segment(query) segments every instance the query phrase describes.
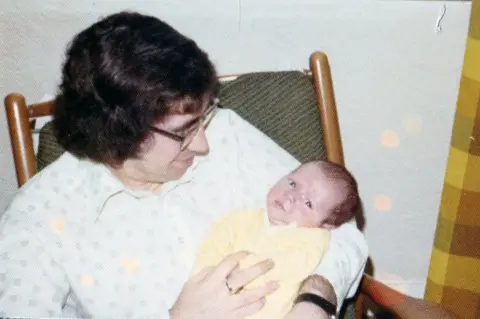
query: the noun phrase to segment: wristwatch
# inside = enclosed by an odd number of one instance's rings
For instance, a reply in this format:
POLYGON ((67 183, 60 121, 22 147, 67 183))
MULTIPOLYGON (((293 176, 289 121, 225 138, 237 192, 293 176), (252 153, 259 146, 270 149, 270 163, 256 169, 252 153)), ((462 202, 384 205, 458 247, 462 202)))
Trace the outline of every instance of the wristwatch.
POLYGON ((294 302, 294 304, 296 304, 300 302, 309 302, 314 304, 322 309, 328 314, 331 319, 335 319, 336 317, 336 306, 324 298, 312 293, 303 293, 299 295, 298 295, 294 302))

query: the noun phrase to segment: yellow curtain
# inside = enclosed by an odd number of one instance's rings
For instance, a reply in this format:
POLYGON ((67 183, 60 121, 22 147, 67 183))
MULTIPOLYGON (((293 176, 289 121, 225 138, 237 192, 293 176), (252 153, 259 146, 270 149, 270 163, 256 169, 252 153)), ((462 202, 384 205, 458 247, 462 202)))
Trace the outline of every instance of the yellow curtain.
POLYGON ((480 0, 473 0, 468 37, 457 103, 450 149, 434 243, 427 282, 425 298, 433 301, 452 311, 461 318, 476 319, 480 318, 480 0))

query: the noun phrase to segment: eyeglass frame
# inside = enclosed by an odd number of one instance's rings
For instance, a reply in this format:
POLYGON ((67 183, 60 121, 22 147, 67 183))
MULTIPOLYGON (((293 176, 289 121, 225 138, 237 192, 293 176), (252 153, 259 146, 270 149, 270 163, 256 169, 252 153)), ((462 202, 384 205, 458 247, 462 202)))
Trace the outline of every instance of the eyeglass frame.
POLYGON ((198 119, 197 124, 192 125, 192 130, 184 136, 177 134, 158 128, 154 126, 150 126, 150 130, 154 132, 162 135, 180 143, 180 151, 185 150, 190 144, 198 133, 201 127, 207 127, 210 122, 214 116, 217 109, 222 107, 218 98, 215 98, 212 104, 207 107, 203 115, 198 119))

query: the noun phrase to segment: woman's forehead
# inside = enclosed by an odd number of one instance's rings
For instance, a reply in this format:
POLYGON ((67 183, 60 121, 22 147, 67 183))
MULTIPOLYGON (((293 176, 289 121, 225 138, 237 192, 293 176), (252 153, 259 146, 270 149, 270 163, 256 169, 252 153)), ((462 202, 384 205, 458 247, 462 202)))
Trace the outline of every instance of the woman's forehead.
POLYGON ((194 100, 191 98, 186 98, 174 102, 167 108, 169 109, 160 121, 164 126, 173 127, 183 126, 189 123, 192 123, 199 119, 204 113, 208 106, 210 105, 208 96, 205 96, 201 99, 194 100))
POLYGON ((203 113, 202 111, 194 113, 178 114, 174 114, 166 115, 162 121, 161 122, 162 125, 166 127, 173 128, 187 127, 192 125, 200 119, 203 113))

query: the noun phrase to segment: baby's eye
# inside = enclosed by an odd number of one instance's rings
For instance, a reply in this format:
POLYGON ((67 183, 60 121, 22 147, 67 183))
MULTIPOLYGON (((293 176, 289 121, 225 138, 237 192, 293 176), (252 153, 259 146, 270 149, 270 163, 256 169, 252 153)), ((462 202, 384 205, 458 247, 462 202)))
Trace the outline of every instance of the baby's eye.
POLYGON ((305 203, 306 206, 311 209, 313 207, 312 202, 307 200, 305 203))
POLYGON ((296 186, 296 183, 292 180, 289 180, 289 186, 293 188, 297 187, 296 186))

